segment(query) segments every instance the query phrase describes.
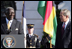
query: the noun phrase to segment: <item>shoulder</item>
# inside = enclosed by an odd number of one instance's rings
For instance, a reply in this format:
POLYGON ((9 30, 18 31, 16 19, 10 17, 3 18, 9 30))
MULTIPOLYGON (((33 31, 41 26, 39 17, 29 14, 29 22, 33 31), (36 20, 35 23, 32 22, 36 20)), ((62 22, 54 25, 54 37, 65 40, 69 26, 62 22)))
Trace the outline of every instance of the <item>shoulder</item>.
POLYGON ((69 22, 70 26, 71 24, 71 19, 69 22))
POLYGON ((14 22, 15 20, 16 24, 20 24, 21 26, 21 22, 17 20, 14 19, 14 22))
POLYGON ((39 36, 36 34, 34 34, 35 38, 35 42, 36 41, 40 43, 41 42, 39 36))
POLYGON ((71 28, 71 22, 70 20, 67 26, 71 28))
POLYGON ((1 17, 1 24, 6 22, 6 18, 5 17, 1 17))
POLYGON ((38 38, 39 36, 36 34, 33 35, 38 38))
POLYGON ((18 22, 20 21, 14 19, 15 22, 20 23, 22 22, 18 22))

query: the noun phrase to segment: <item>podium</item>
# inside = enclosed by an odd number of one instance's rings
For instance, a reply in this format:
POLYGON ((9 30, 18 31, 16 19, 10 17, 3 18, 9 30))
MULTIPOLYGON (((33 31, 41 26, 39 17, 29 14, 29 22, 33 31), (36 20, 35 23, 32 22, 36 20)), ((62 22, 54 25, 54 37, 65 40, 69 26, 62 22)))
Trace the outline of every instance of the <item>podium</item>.
POLYGON ((1 35, 1 48, 24 48, 24 35, 16 35, 12 34, 14 35, 1 35))

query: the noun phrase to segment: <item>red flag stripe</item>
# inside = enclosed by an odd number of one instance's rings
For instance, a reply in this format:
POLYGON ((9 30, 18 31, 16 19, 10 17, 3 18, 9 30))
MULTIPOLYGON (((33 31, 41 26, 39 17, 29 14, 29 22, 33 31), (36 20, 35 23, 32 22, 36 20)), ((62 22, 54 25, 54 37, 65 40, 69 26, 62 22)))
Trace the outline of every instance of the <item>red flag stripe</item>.
POLYGON ((47 1, 46 9, 45 18, 43 24, 44 26, 47 21, 52 11, 52 1, 47 1))

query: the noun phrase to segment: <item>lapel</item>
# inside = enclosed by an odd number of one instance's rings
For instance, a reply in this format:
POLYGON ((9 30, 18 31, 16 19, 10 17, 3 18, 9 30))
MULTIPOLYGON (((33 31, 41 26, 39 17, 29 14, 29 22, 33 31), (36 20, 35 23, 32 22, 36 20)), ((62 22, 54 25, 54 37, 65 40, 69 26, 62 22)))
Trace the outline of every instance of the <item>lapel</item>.
POLYGON ((16 22, 13 18, 13 21, 11 25, 12 32, 15 28, 16 22))
POLYGON ((64 38, 67 32, 70 27, 69 28, 70 24, 70 21, 69 21, 64 32, 62 40, 64 38))
POLYGON ((26 36, 27 40, 29 37, 28 33, 26 36))
MULTIPOLYGON (((7 28, 6 19, 4 19, 4 21, 1 26, 3 29, 2 29, 5 34, 7 33, 7 28)), ((16 21, 14 19, 13 21, 10 28, 11 28, 13 32, 14 29, 16 24, 16 21)))
POLYGON ((29 43, 30 43, 30 39, 28 34, 27 33, 26 38, 28 40, 25 40, 29 43))
POLYGON ((6 19, 4 19, 4 22, 3 22, 1 27, 4 28, 2 29, 5 34, 7 33, 7 28, 6 19))
POLYGON ((59 27, 59 35, 61 40, 62 38, 62 31, 61 33, 62 29, 62 26, 63 22, 62 22, 59 27))
POLYGON ((33 33, 32 39, 36 37, 34 35, 33 33))

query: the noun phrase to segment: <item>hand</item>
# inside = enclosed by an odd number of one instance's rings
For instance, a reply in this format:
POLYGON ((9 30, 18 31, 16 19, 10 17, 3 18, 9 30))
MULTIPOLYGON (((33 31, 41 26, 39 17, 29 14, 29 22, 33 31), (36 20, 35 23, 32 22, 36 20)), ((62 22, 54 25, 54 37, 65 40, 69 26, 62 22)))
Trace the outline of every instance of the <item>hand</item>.
POLYGON ((50 33, 49 36, 50 37, 51 37, 50 33))
POLYGON ((51 40, 51 35, 49 33, 46 37, 50 40, 51 40))
POLYGON ((26 40, 26 37, 23 39, 26 40))

